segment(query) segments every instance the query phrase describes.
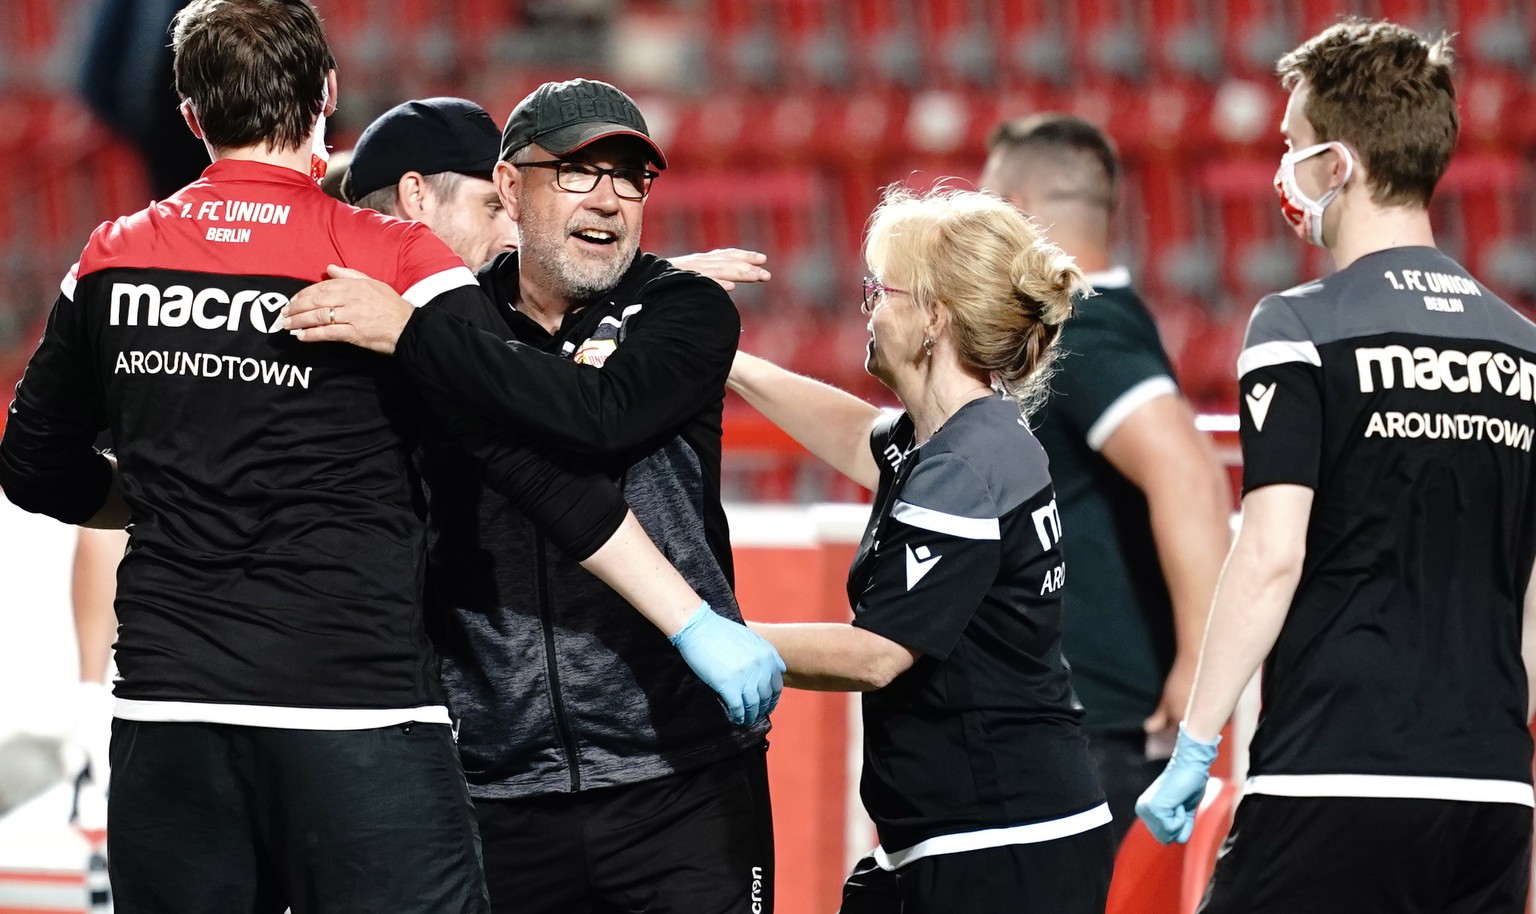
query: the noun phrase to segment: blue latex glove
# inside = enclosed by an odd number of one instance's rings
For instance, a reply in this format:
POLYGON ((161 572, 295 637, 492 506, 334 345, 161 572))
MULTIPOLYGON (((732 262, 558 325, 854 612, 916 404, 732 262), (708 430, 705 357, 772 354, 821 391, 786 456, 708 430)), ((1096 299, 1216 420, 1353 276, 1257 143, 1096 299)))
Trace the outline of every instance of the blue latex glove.
POLYGON ((1139 798, 1135 807, 1137 815, 1144 821, 1152 835, 1162 844, 1187 842, 1192 834, 1196 810, 1203 796, 1212 762, 1216 759, 1220 737, 1209 743, 1202 742, 1188 735, 1181 722, 1173 753, 1164 771, 1139 798))
POLYGON ((768 714, 776 704, 783 685, 784 663, 773 646, 744 625, 718 616, 706 601, 670 639, 696 675, 717 694, 725 706, 731 721, 739 725, 751 725, 768 714))

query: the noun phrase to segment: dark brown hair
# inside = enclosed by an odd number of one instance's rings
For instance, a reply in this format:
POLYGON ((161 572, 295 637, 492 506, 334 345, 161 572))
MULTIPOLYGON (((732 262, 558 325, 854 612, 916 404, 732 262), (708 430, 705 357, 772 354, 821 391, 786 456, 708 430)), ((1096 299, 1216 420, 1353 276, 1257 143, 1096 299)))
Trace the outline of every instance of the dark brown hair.
MULTIPOLYGON (((1079 117, 1057 113, 1042 113, 998 123, 988 137, 988 152, 995 155, 1001 149, 1011 156, 1017 152, 1067 154, 1086 156, 1074 163, 1081 179, 1075 196, 1111 210, 1115 207, 1120 166, 1114 146, 1105 134, 1093 124, 1079 117), (1102 172, 1094 175, 1094 163, 1102 172)), ((1055 162, 1048 171, 1059 174, 1070 168, 1066 162, 1055 162)))
POLYGON ((1450 160, 1459 131, 1449 36, 1442 35, 1430 42, 1396 23, 1351 18, 1329 28, 1280 58, 1277 69, 1284 87, 1291 90, 1304 83, 1309 93, 1305 113, 1319 142, 1344 141, 1353 146, 1362 158, 1373 202, 1383 205, 1427 205, 1450 160))
POLYGON ((176 15, 172 27, 175 84, 178 93, 192 105, 208 142, 216 148, 229 149, 264 144, 276 150, 295 150, 303 144, 323 106, 323 87, 327 72, 336 66, 316 9, 306 0, 194 0, 176 15))

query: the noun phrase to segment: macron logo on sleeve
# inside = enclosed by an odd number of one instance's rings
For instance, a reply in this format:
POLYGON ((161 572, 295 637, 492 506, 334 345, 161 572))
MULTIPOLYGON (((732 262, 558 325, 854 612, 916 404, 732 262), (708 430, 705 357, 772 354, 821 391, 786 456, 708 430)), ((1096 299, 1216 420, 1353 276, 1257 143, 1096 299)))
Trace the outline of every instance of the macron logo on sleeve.
POLYGON ((909 592, 929 573, 943 556, 934 555, 927 545, 920 546, 915 550, 908 544, 905 548, 907 588, 909 592))
POLYGON ((1277 388, 1277 381, 1266 385, 1257 382, 1245 397, 1256 430, 1261 432, 1277 388))

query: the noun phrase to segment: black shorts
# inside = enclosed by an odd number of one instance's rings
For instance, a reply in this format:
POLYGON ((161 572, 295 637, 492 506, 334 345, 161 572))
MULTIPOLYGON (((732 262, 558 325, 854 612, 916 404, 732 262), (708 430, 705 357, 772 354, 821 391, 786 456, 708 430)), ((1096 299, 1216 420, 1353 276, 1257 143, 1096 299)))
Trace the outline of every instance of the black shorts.
POLYGON ((362 912, 479 914, 488 910, 472 810, 449 726, 419 723, 356 731, 291 730, 215 724, 114 721, 111 747, 112 779, 109 796, 108 860, 115 910, 119 914, 263 914, 291 908, 294 914, 362 912))
POLYGON ((1087 732, 1089 751, 1094 760, 1113 817, 1112 828, 1117 848, 1136 819, 1134 805, 1141 795, 1166 768, 1167 759, 1148 760, 1146 756, 1147 735, 1141 729, 1133 732, 1087 732))
POLYGON ((1018 914, 1029 911, 1047 914, 1103 914, 1113 868, 1115 841, 1111 825, 1104 825, 1082 833, 1044 842, 1013 845, 921 858, 893 871, 880 870, 871 856, 859 861, 845 883, 840 914, 1018 914))
POLYGON ((1225 841, 1200 911, 1210 914, 1293 914, 1516 914, 1524 914, 1530 878, 1532 808, 1510 804, 1418 799, 1288 797, 1252 794, 1239 803, 1231 833, 1225 841))
POLYGON ((522 914, 569 914, 573 912, 645 912, 649 914, 770 914, 773 910, 773 849, 765 745, 729 759, 640 784, 515 800, 480 800, 475 804, 483 841, 487 879, 494 911, 522 914))

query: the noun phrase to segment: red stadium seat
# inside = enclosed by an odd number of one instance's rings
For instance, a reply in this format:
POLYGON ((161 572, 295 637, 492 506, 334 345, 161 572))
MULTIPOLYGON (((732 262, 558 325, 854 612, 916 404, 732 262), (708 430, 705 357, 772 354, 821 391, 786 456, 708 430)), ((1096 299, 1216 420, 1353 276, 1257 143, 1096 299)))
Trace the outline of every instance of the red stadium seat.
POLYGON ((1211 5, 1195 0, 1161 0, 1147 5, 1149 15, 1148 34, 1152 36, 1151 59, 1153 70, 1162 82, 1185 83, 1216 80, 1224 71, 1225 65, 1219 22, 1213 21, 1211 5))
POLYGON ((1200 903, 1215 867, 1216 859, 1222 844, 1231 827, 1234 810, 1238 795, 1238 785, 1222 778, 1212 778, 1207 785, 1206 791, 1195 820, 1195 826, 1184 853, 1178 914, 1194 914, 1200 903))
POLYGON ((1437 189, 1432 211, 1435 220, 1437 240, 1464 263, 1476 275, 1484 268, 1484 258, 1496 241, 1520 230, 1527 222, 1528 208, 1536 191, 1529 167, 1517 156, 1501 152, 1484 154, 1472 153, 1457 156, 1437 189))
POLYGON ((1447 9, 1454 18, 1448 25, 1457 35, 1458 57, 1467 65, 1477 70, 1529 71, 1533 61, 1533 30, 1536 26, 1530 5, 1499 0, 1458 0, 1447 9))
POLYGON ((1128 832, 1118 851, 1105 914, 1180 914, 1181 882, 1185 868, 1186 846, 1177 844, 1166 846, 1159 844, 1139 819, 1128 832))
POLYGON ((1288 24, 1283 5, 1266 0, 1228 0, 1220 9, 1221 42, 1225 55, 1223 72, 1227 75, 1254 80, 1272 87, 1275 61, 1301 38, 1300 30, 1288 24))

